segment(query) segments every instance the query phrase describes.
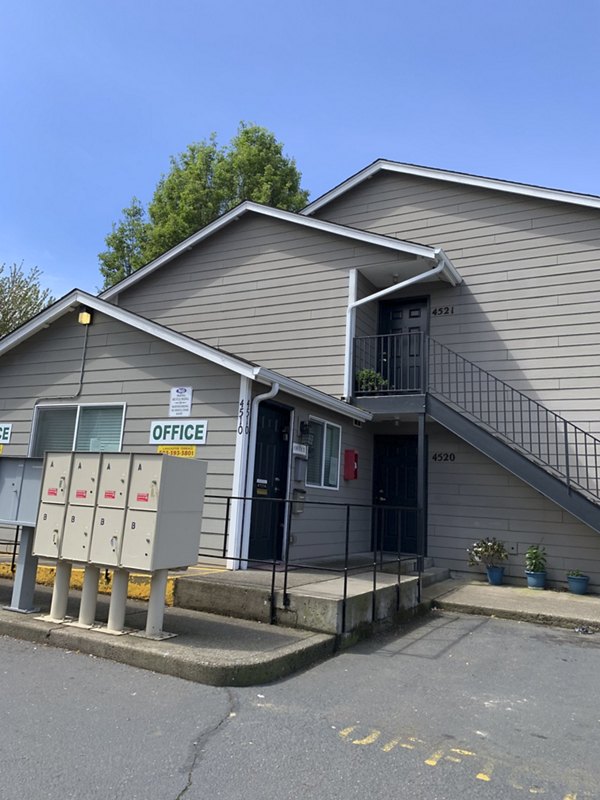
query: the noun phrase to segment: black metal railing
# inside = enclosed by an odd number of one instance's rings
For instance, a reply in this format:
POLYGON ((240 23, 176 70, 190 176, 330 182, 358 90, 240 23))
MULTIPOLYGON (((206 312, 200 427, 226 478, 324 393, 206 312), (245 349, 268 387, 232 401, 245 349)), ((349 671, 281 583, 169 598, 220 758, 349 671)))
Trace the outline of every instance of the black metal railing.
POLYGON ((278 576, 284 609, 290 605, 289 586, 289 574, 291 570, 303 570, 342 578, 342 634, 346 629, 346 614, 348 598, 348 581, 352 574, 370 572, 372 579, 372 594, 371 613, 373 623, 377 618, 376 596, 379 577, 383 571, 396 574, 396 611, 400 610, 400 588, 403 563, 414 562, 417 570, 417 590, 420 603, 423 553, 406 551, 404 544, 405 537, 403 528, 407 515, 420 514, 415 507, 374 505, 257 497, 229 497, 206 495, 199 559, 227 559, 239 566, 271 570, 270 603, 270 619, 273 624, 276 620, 276 596, 278 576), (234 513, 243 520, 252 514, 252 504, 275 504, 282 507, 286 534, 280 539, 273 535, 273 548, 269 556, 253 557, 251 552, 245 556, 241 540, 237 553, 232 554, 229 547, 231 524, 234 513), (322 554, 302 557, 301 552, 304 544, 314 552, 322 529, 322 554), (218 551, 207 548, 205 544, 213 535, 222 536, 222 546, 218 551))
POLYGON ((411 333, 358 337, 354 341, 354 362, 355 392, 360 395, 379 394, 417 393, 423 392, 423 380, 425 373, 425 355, 423 334, 419 332, 409 332, 411 333))
POLYGON ((567 486, 579 489, 596 499, 600 499, 600 477, 598 472, 600 448, 599 439, 424 333, 414 332, 398 334, 356 338, 354 350, 354 391, 357 396, 421 393, 431 393, 490 431, 563 480, 567 486))
POLYGON ((598 471, 600 448, 600 440, 492 374, 456 353, 431 337, 427 337, 428 382, 426 389, 486 427, 562 479, 569 487, 573 486, 600 500, 598 471))

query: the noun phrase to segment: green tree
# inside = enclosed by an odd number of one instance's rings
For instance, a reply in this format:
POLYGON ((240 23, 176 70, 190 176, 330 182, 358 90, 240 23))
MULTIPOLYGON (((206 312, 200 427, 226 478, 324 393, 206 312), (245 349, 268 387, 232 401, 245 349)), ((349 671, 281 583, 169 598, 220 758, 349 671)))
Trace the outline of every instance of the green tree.
POLYGON ((176 157, 171 157, 171 168, 168 174, 162 176, 156 188, 148 209, 150 220, 150 236, 145 252, 148 260, 155 258, 203 227, 222 213, 224 202, 221 187, 216 185, 215 172, 222 157, 214 133, 209 140, 189 145, 185 151, 176 157))
POLYGON ((27 273, 24 271, 23 264, 19 265, 15 263, 8 267, 4 262, 0 267, 0 338, 18 327, 54 301, 49 290, 41 287, 40 282, 41 272, 36 266, 27 273))
POLYGON ((149 240, 149 225, 146 219, 146 213, 141 202, 134 196, 129 207, 122 209, 122 217, 119 222, 113 224, 111 233, 105 239, 108 249, 98 255, 100 263, 100 271, 105 280, 106 287, 126 277, 134 271, 144 265, 148 260, 145 253, 149 240))
POLYGON ((148 208, 147 218, 140 202, 134 198, 131 206, 123 211, 124 216, 106 238, 108 249, 99 255, 105 289, 174 246, 244 200, 249 200, 296 212, 308 202, 308 192, 300 187, 301 177, 294 160, 283 153, 283 146, 270 131, 259 126, 240 123, 237 134, 227 146, 219 147, 214 133, 208 140, 190 144, 185 151, 170 159, 170 171, 159 180, 148 208))

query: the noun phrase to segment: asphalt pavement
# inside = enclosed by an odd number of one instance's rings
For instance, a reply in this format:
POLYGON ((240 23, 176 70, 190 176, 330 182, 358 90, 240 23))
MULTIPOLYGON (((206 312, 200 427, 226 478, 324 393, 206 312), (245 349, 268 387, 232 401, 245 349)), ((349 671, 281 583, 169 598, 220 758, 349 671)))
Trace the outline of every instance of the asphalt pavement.
MULTIPOLYGON (((100 597, 98 603, 97 618, 100 624, 89 630, 39 619, 35 616, 0 610, 0 634, 75 651, 210 685, 248 686, 275 681, 334 655, 344 643, 330 635, 171 607, 165 611, 164 630, 176 634, 175 638, 158 641, 137 636, 145 627, 147 604, 129 599, 125 623, 128 634, 120 636, 107 633, 104 624, 108 615, 108 598, 100 597)), ((564 627, 584 633, 600 632, 600 596, 579 596, 557 591, 540 591, 517 586, 494 587, 482 582, 443 581, 424 591, 422 612, 426 612, 432 606, 456 612, 509 618, 564 627)), ((50 608, 51 589, 38 587, 36 601, 44 612, 50 608)), ((10 581, 0 581, 0 604, 9 605, 12 587, 10 581)), ((79 593, 71 591, 68 613, 75 620, 78 613, 79 593)))

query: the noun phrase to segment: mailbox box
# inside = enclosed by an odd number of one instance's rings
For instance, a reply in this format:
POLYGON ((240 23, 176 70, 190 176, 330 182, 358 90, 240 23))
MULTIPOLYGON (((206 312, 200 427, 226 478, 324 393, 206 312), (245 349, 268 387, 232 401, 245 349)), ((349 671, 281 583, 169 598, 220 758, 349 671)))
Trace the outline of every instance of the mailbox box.
POLYGON ((43 459, 35 458, 1 457, 0 462, 0 524, 17 525, 33 527, 37 518, 40 499, 43 465, 43 459))
POLYGON ((197 563, 206 477, 206 462, 189 459, 183 459, 156 454, 132 456, 131 475, 120 562, 123 568, 146 571, 175 568, 197 563))
POLYGON ((55 559, 149 572, 188 566, 197 562, 207 468, 206 462, 157 454, 67 453, 48 453, 45 458, 40 505, 33 548, 34 555, 55 559))

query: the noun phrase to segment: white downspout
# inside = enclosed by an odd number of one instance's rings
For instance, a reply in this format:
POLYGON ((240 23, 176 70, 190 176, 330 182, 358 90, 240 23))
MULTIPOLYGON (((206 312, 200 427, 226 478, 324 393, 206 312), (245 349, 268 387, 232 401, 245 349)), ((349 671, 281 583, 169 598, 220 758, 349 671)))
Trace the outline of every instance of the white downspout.
POLYGON ((349 301, 346 319, 346 350, 347 356, 345 365, 344 386, 344 394, 346 402, 350 402, 353 391, 353 377, 352 373, 353 355, 353 346, 355 323, 355 309, 360 306, 396 292, 414 284, 433 278, 449 267, 441 252, 435 255, 439 258, 437 267, 386 288, 361 299, 356 300, 357 284, 356 270, 351 270, 350 277, 349 301))
MULTIPOLYGON (((248 446, 248 455, 244 497, 252 498, 257 435, 258 431, 258 407, 263 401, 271 399, 277 395, 280 388, 279 383, 274 382, 268 392, 257 396, 252 400, 250 423, 250 432, 248 446)), ((251 502, 243 501, 244 508, 242 530, 242 543, 239 566, 242 569, 247 569, 248 565, 247 558, 248 558, 251 514, 251 502)))

